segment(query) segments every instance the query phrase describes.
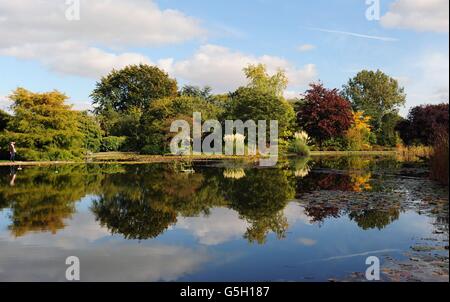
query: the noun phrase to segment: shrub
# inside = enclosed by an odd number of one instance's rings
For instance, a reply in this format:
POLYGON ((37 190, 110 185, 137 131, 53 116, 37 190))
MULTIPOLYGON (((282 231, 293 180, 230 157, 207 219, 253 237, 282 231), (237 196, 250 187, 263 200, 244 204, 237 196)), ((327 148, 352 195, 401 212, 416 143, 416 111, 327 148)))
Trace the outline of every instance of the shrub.
POLYGON ((288 151, 297 155, 304 156, 309 156, 310 154, 310 150, 307 144, 305 144, 305 142, 299 139, 295 139, 290 143, 288 151))
POLYGON ((371 118, 367 116, 363 116, 363 112, 354 112, 353 115, 354 123, 350 129, 345 133, 345 137, 346 145, 347 149, 353 151, 363 151, 371 149, 370 143, 372 134, 371 132, 371 128, 369 124, 371 118))
POLYGON ((111 152, 118 151, 122 150, 122 149, 127 138, 125 137, 121 137, 110 136, 102 138, 101 143, 101 152, 111 152))
POLYGON ((141 149, 140 153, 146 155, 159 155, 161 154, 161 150, 160 146, 153 144, 155 145, 152 145, 148 144, 150 145, 146 145, 141 149))
POLYGON ((327 140, 322 143, 321 150, 324 151, 346 151, 347 149, 347 143, 344 138, 337 137, 339 138, 334 138, 327 140))
POLYGON ((431 178, 439 182, 444 185, 449 185, 449 139, 448 132, 444 131, 440 131, 436 136, 436 140, 434 146, 434 152, 430 159, 431 178))
POLYGON ((310 142, 310 138, 308 134, 306 132, 302 131, 303 132, 298 132, 294 134, 294 140, 289 144, 288 148, 289 152, 294 153, 298 155, 305 156, 309 156, 310 154, 310 150, 308 146, 310 142))

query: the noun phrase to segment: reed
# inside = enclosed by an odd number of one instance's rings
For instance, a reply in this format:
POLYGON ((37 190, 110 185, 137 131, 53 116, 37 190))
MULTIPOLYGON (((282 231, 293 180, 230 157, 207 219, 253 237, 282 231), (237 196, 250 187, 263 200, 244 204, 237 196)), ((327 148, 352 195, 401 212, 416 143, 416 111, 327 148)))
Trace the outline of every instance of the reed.
POLYGON ((449 136, 447 131, 441 131, 436 135, 434 147, 434 152, 430 160, 430 175, 432 179, 437 181, 442 184, 448 186, 449 184, 449 136))

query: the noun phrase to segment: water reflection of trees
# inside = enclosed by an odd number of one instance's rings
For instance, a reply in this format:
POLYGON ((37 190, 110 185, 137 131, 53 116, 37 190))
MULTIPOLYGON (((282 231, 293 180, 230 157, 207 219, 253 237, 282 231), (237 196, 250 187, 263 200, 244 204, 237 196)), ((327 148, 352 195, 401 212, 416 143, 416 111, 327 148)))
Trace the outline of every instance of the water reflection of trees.
POLYGON ((206 180, 202 174, 192 174, 178 173, 169 166, 154 165, 128 167, 126 173, 107 176, 102 183, 102 192, 92 206, 92 210, 102 225, 108 227, 111 232, 120 234, 129 239, 147 239, 156 237, 171 225, 177 223, 177 215, 190 216, 195 216, 201 213, 208 214, 211 207, 220 206, 223 202, 218 194, 218 185, 212 180, 206 180))
POLYGON ((374 229, 376 228, 380 230, 391 224, 393 222, 399 219, 400 214, 400 210, 395 207, 385 210, 372 209, 368 210, 356 211, 350 213, 349 215, 350 219, 355 221, 359 227, 363 229, 363 230, 374 229))
MULTIPOLYGON (((279 238, 284 238, 289 225, 283 211, 287 204, 296 196, 313 223, 320 223, 329 218, 336 218, 346 215, 364 230, 376 228, 381 229, 399 218, 401 198, 374 183, 371 172, 381 168, 367 160, 352 162, 348 159, 337 163, 321 160, 281 163, 279 168, 263 169, 246 166, 210 168, 194 164, 195 173, 183 173, 173 165, 134 165, 128 166, 116 165, 88 165, 41 168, 26 168, 15 175, 14 185, 0 185, 0 209, 9 207, 11 219, 10 229, 13 235, 20 236, 32 231, 56 232, 65 226, 64 221, 74 213, 76 201, 89 194, 97 196, 91 208, 100 224, 115 234, 119 234, 129 239, 144 239, 155 238, 177 222, 177 217, 195 217, 201 215, 209 215, 212 208, 225 207, 236 211, 242 219, 247 221, 249 226, 244 236, 249 242, 264 243, 271 232, 279 238), (377 190, 384 190, 386 197, 380 197, 377 190), (386 196, 394 196, 389 201, 386 196)), ((11 176, 3 169, 4 184, 9 184, 11 176)), ((399 182, 390 180, 390 186, 399 187, 399 182)))
POLYGON ((251 242, 264 243, 269 232, 272 231, 280 238, 284 237, 288 227, 287 219, 284 215, 283 211, 290 199, 294 198, 295 192, 293 187, 289 181, 286 172, 281 169, 253 169, 247 173, 247 177, 231 182, 224 181, 223 189, 229 207, 237 211, 241 217, 247 220, 251 224, 244 236, 251 242))
POLYGON ((293 198, 295 192, 290 184, 284 171, 279 169, 253 170, 246 172, 246 176, 242 178, 225 178, 222 173, 212 173, 207 168, 202 173, 190 174, 179 173, 169 166, 160 166, 154 165, 134 168, 121 175, 110 175, 102 181, 102 188, 105 192, 93 203, 92 210, 102 225, 108 227, 111 232, 121 234, 129 239, 146 239, 156 237, 171 225, 175 224, 179 215, 193 217, 201 214, 208 215, 211 208, 216 207, 225 207, 236 210, 242 219, 246 219, 250 225, 245 236, 249 241, 263 243, 270 231, 275 232, 279 238, 283 237, 287 229, 287 219, 283 216, 283 211, 289 199, 293 198))
POLYGON ((86 166, 51 166, 53 167, 42 168, 34 167, 12 172, 13 175, 6 173, 1 174, 3 179, 8 179, 14 176, 14 185, 8 186, 4 185, 0 186, 0 208, 10 208, 10 213, 11 224, 9 228, 14 236, 19 237, 24 235, 29 232, 40 231, 55 233, 65 226, 64 220, 71 217, 75 210, 75 206, 74 202, 79 200, 89 192, 96 191, 101 174, 91 170, 86 166))

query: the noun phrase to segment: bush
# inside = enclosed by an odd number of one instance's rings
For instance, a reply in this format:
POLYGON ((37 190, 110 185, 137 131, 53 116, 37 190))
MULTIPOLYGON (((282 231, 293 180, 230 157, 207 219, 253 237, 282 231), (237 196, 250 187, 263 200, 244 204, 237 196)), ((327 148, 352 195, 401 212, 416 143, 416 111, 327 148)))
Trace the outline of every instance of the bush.
POLYGON ((363 112, 354 112, 353 115, 354 123, 350 129, 346 132, 344 136, 347 150, 356 151, 365 151, 371 149, 371 138, 374 136, 371 132, 371 128, 369 124, 371 118, 368 116, 364 116, 363 112))
POLYGON ((442 131, 436 135, 436 140, 434 146, 434 153, 431 157, 430 163, 431 165, 431 178, 439 182, 444 185, 449 185, 449 137, 447 131, 442 131))
POLYGON ((140 153, 146 155, 160 155, 161 153, 161 148, 157 145, 146 145, 141 149, 140 153))
POLYGON ((344 138, 333 138, 323 142, 321 148, 322 151, 346 151, 348 150, 347 145, 347 143, 344 138))
POLYGON ((289 149, 288 147, 289 152, 294 153, 297 155, 304 156, 309 156, 310 154, 310 150, 308 146, 303 140, 299 139, 294 139, 289 145, 289 149))
POLYGON ((108 152, 121 151, 124 146, 125 142, 127 138, 125 137, 121 137, 110 136, 102 138, 101 143, 101 152, 108 152))

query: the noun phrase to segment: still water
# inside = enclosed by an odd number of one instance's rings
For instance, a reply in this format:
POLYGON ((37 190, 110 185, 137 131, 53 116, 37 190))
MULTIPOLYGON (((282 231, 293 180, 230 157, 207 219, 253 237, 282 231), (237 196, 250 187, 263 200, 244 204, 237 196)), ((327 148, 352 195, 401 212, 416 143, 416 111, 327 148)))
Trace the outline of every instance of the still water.
POLYGON ((360 157, 298 159, 281 162, 277 168, 261 168, 252 163, 232 161, 218 161, 139 165, 95 164, 40 167, 0 168, 0 281, 65 281, 66 257, 77 256, 81 263, 81 281, 348 281, 365 281, 366 257, 375 256, 381 260, 381 281, 448 281, 448 189, 428 180, 426 170, 421 164, 406 164, 390 158, 360 157))

